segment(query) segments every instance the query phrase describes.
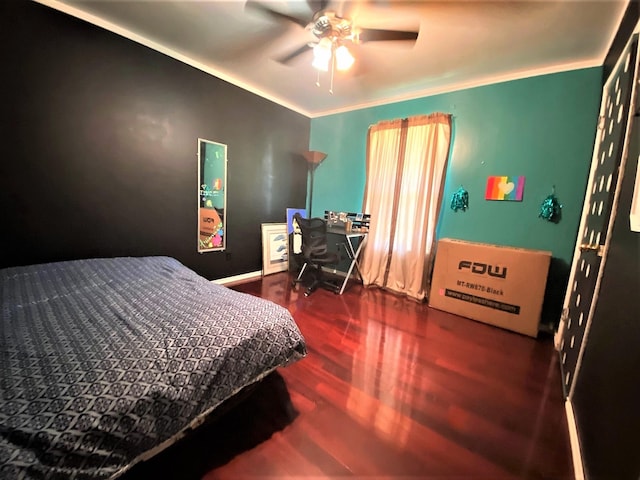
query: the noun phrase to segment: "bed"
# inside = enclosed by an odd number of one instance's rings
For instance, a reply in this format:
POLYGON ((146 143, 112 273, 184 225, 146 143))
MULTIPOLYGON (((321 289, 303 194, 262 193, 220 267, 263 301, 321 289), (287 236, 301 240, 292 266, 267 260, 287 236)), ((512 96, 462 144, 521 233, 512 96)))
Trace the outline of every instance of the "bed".
POLYGON ((253 384, 277 368, 301 359, 306 353, 305 342, 288 310, 274 303, 209 282, 170 257, 117 258, 68 261, 0 270, 0 295, 2 328, 0 338, 0 477, 4 479, 93 479, 116 478, 136 463, 153 455, 202 422, 207 415, 246 386, 253 384))

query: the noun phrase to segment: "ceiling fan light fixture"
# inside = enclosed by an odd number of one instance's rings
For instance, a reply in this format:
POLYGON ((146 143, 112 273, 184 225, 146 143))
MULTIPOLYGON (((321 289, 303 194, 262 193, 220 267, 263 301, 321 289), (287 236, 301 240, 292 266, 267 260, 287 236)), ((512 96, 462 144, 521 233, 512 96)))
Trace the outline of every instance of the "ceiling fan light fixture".
POLYGON ((330 20, 327 15, 322 15, 316 19, 313 25, 312 30, 313 34, 318 37, 324 37, 331 33, 332 29, 332 25, 330 20))
POLYGON ((325 71, 325 72, 329 70, 329 65, 330 59, 328 58, 322 58, 314 57, 314 59, 312 62, 312 66, 317 70, 325 71))
POLYGON ((314 55, 320 55, 330 57, 333 47, 333 43, 331 39, 326 37, 320 40, 314 47, 314 55))
POLYGON ((348 70, 352 66, 354 62, 354 58, 346 46, 340 45, 335 51, 336 68, 341 71, 348 70))
POLYGON ((314 58, 312 64, 313 67, 319 70, 328 71, 331 58, 332 54, 332 44, 331 40, 327 38, 322 38, 319 43, 315 45, 313 50, 314 58))

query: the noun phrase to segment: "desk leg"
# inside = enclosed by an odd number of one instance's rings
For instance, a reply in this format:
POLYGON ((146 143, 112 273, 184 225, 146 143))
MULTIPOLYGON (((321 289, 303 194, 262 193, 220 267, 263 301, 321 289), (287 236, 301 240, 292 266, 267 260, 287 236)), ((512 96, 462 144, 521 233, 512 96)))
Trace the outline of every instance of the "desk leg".
MULTIPOLYGON (((360 255, 362 249, 367 240, 367 236, 364 236, 360 242, 357 249, 354 253, 354 264, 356 268, 356 270, 361 281, 363 281, 362 275, 360 270, 359 265, 358 259, 360 255)), ((352 249, 353 251, 353 246, 352 249)))
POLYGON ((347 252, 351 260, 351 262, 344 281, 343 282, 339 294, 343 294, 354 268, 355 267, 359 277, 362 282, 362 276, 360 270, 358 261, 358 257, 365 242, 367 237, 365 236, 360 242, 358 246, 357 250, 354 250, 352 242, 351 237, 347 236, 347 252))

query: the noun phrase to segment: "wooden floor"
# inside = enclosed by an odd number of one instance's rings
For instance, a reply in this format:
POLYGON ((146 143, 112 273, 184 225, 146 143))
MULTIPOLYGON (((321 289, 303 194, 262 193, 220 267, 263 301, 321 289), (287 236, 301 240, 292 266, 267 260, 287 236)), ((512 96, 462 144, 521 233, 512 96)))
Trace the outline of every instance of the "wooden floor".
POLYGON ((290 479, 372 479, 433 480, 574 479, 573 474, 558 364, 551 338, 534 339, 432 309, 423 304, 354 284, 341 296, 320 289, 309 297, 291 290, 288 273, 280 273, 232 288, 269 299, 290 309, 308 343, 308 357, 269 376, 241 403, 159 455, 125 475, 126 480, 145 478, 193 480, 290 479))

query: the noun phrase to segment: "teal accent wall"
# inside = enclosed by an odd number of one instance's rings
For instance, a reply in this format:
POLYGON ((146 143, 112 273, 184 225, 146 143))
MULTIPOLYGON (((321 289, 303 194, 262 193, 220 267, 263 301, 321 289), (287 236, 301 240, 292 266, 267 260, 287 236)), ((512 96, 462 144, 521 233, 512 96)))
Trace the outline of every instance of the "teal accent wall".
POLYGON ((320 215, 324 210, 361 211, 364 191, 366 137, 369 126, 381 120, 407 117, 439 111, 453 114, 452 147, 447 168, 442 208, 438 228, 438 237, 552 251, 553 257, 548 292, 554 316, 563 296, 579 224, 593 148, 602 87, 602 67, 596 67, 522 79, 316 118, 311 120, 310 149, 326 152, 328 156, 315 172, 313 214, 320 215), (484 196, 487 177, 493 175, 526 176, 523 202, 485 201, 484 196), (563 206, 561 220, 557 225, 538 218, 540 205, 555 185, 556 194, 563 206), (469 210, 454 212, 449 208, 451 196, 461 184, 469 193, 469 210))

